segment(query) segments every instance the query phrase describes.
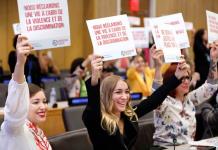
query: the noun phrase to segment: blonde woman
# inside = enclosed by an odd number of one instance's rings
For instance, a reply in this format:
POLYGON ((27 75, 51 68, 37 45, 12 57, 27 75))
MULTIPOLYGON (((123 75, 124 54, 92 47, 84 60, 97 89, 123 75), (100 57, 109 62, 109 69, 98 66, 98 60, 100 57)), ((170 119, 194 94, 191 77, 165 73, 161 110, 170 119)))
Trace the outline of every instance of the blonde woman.
POLYGON ((131 107, 130 92, 129 87, 126 82, 118 76, 114 75, 109 76, 104 79, 100 85, 100 81, 99 81, 103 63, 101 56, 94 56, 91 63, 92 69, 92 75, 90 79, 86 81, 86 85, 88 94, 89 101, 83 114, 83 121, 88 130, 89 136, 93 145, 94 150, 110 150, 114 149, 119 150, 124 150, 131 149, 134 144, 135 143, 138 131, 138 119, 147 113, 158 107, 163 101, 171 90, 177 87, 181 83, 180 79, 186 71, 186 63, 184 62, 179 65, 175 75, 173 75, 171 79, 157 90, 149 97, 134 108, 131 107))
POLYGON ((9 84, 8 94, 4 110, 4 121, 1 126, 0 139, 0 150, 50 150, 52 149, 46 137, 43 132, 38 126, 38 124, 45 121, 46 119, 47 105, 47 101, 44 93, 42 89, 35 85, 30 85, 29 88, 25 78, 24 72, 24 68, 26 61, 27 57, 30 53, 32 51, 32 47, 29 43, 26 37, 19 34, 16 47, 17 61, 13 75, 11 80, 9 84))

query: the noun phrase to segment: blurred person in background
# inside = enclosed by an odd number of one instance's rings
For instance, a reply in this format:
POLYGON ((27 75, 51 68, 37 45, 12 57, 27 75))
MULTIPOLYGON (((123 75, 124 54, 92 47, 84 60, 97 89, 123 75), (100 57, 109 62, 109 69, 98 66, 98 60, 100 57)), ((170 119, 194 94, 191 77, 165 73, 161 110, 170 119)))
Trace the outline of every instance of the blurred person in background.
POLYGON ((200 29, 195 33, 193 47, 194 52, 194 56, 195 72, 198 72, 200 75, 200 79, 197 83, 196 88, 202 85, 206 80, 209 72, 210 60, 210 52, 208 46, 208 42, 207 31, 204 29, 200 29))
POLYGON ((51 51, 47 52, 41 52, 37 51, 39 52, 37 53, 41 69, 41 72, 42 76, 46 76, 45 77, 50 75, 54 75, 58 76, 60 75, 60 71, 56 64, 55 64, 53 59, 52 57, 52 53, 51 51))
MULTIPOLYGON (((33 54, 29 54, 27 58, 27 60, 25 64, 25 69, 24 74, 25 72, 26 79, 28 83, 33 83, 40 86, 41 84, 41 69, 38 58, 33 54)), ((17 60, 16 51, 14 50, 10 52, 8 56, 8 64, 10 68, 10 72, 13 73, 14 71, 17 60)), ((13 45, 14 49, 16 49, 17 39, 19 35, 15 35, 13 39, 13 45)))
POLYGON ((92 56, 93 55, 90 55, 85 59, 81 57, 76 59, 72 61, 70 71, 70 77, 66 77, 65 80, 66 87, 68 95, 69 98, 76 97, 86 97, 87 95, 87 93, 85 85, 85 81, 84 81, 87 76, 88 72, 88 64, 90 63, 92 56))

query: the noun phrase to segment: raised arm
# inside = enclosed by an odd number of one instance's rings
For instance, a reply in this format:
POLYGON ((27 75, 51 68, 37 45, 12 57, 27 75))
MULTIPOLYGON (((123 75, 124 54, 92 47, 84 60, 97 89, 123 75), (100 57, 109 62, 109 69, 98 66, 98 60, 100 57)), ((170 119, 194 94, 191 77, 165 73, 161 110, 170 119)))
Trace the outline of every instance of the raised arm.
POLYGON ((217 83, 218 79, 217 67, 218 57, 218 41, 214 42, 211 46, 210 55, 210 64, 209 73, 208 75, 207 82, 213 84, 217 84, 218 82, 217 83))
POLYGON ((103 68, 103 61, 101 57, 99 56, 93 56, 93 58, 91 62, 92 72, 91 78, 86 81, 86 85, 88 96, 88 103, 87 107, 89 107, 93 109, 94 110, 100 110, 100 86, 99 79, 100 81, 101 72, 103 68))
POLYGON ((25 82, 24 71, 24 66, 28 55, 31 51, 32 50, 32 46, 28 43, 27 38, 21 35, 19 36, 18 37, 16 49, 17 48, 16 52, 17 54, 17 60, 15 68, 12 79, 9 84, 7 100, 6 99, 6 104, 4 110, 4 122, 2 126, 2 130, 5 130, 12 133, 16 130, 23 126, 27 117, 29 105, 29 92, 27 83, 25 82))
POLYGON ((155 72, 154 81, 152 87, 155 90, 163 84, 163 79, 161 69, 162 64, 163 66, 163 51, 161 50, 157 50, 155 45, 154 44, 151 48, 151 55, 154 62, 155 72))
POLYGON ((190 99, 191 100, 192 100, 195 105, 197 105, 209 99, 217 89, 218 87, 218 74, 217 70, 218 54, 218 41, 216 42, 215 42, 211 45, 210 56, 210 66, 207 81, 201 86, 195 90, 189 93, 188 95, 190 99))
POLYGON ((136 111, 135 111, 139 118, 140 117, 141 117, 147 113, 157 108, 165 99, 170 91, 176 88, 181 82, 181 80, 180 79, 187 74, 188 69, 188 65, 183 61, 184 62, 179 63, 176 70, 175 75, 174 75, 165 83, 156 90, 151 96, 144 100, 138 105, 135 107, 137 107, 136 111))

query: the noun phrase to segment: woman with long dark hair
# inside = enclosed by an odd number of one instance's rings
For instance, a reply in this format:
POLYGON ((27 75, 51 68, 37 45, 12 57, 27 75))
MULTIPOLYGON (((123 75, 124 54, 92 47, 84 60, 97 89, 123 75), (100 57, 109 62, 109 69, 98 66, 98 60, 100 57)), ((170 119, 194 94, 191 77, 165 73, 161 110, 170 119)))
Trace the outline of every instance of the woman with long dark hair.
POLYGON ((208 73, 209 73, 210 57, 210 52, 208 46, 208 42, 207 31, 204 29, 200 29, 195 33, 193 46, 194 54, 195 72, 198 72, 200 75, 200 80, 197 82, 196 87, 196 88, 200 86, 206 81, 208 73))

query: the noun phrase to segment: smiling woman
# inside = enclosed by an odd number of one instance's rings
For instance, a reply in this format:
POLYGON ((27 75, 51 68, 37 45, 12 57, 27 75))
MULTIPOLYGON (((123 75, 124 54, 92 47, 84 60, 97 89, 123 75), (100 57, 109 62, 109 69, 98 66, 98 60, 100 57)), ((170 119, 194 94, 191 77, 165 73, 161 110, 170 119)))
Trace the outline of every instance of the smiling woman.
MULTIPOLYGON (((190 85, 191 81, 190 74, 190 70, 189 68, 182 78, 182 82, 178 87, 171 91, 160 107, 157 108, 154 112, 154 122, 156 130, 153 137, 155 144, 162 145, 185 144, 189 142, 194 140, 195 135, 196 131, 196 120, 195 116, 196 112, 196 106, 202 103, 210 98, 217 89, 218 87, 217 80, 218 82, 217 71, 218 53, 218 49, 213 46, 210 52, 210 59, 211 59, 209 72, 207 80, 203 85, 192 91, 190 91, 190 85)), ((169 78, 176 70, 177 64, 172 64, 166 72, 163 77, 163 83, 165 83, 169 78)))
MULTIPOLYGON (((139 104, 134 107, 131 106, 130 92, 128 84, 121 77, 114 75, 109 76, 104 79, 101 82, 99 81, 103 67, 103 60, 101 56, 94 56, 91 63, 92 69, 92 77, 86 81, 86 86, 88 94, 88 103, 83 113, 83 121, 88 130, 89 136, 93 144, 94 150, 109 150, 113 149, 126 150, 131 149, 135 143, 138 132, 138 119, 147 113, 158 107, 163 101, 171 90, 177 87, 180 83, 181 77, 185 75, 184 73, 184 69, 177 69, 176 73, 170 79, 170 80, 153 93, 151 96, 144 100, 139 104)), ((156 58, 160 60, 160 57, 156 58)))
POLYGON ((27 85, 24 74, 24 68, 26 61, 27 57, 32 50, 32 46, 28 42, 26 37, 19 35, 17 42, 17 49, 16 51, 17 61, 13 75, 13 76, 9 84, 8 94, 4 110, 4 121, 1 126, 0 139, 0 150, 6 149, 9 150, 51 150, 51 147, 44 134, 42 130, 38 127, 38 123, 44 122, 46 119, 47 106, 47 102, 43 90, 39 87, 35 85, 27 85))

